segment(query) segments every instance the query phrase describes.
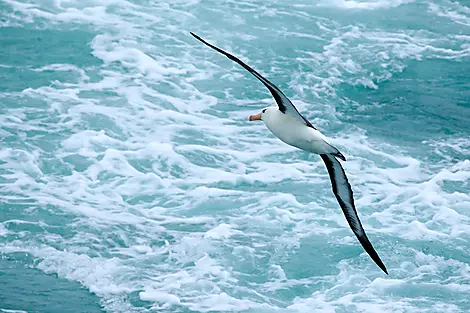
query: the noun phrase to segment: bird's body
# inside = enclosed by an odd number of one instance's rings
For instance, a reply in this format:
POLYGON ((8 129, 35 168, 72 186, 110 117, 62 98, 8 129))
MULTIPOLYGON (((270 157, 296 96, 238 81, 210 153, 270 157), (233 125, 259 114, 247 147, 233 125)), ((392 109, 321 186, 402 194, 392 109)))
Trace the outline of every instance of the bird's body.
POLYGON ((319 131, 304 117, 300 114, 292 103, 282 92, 279 88, 243 62, 231 54, 213 45, 208 43, 198 36, 192 33, 191 34, 197 39, 242 66, 264 84, 271 93, 279 108, 273 107, 268 107, 264 109, 259 113, 249 117, 250 121, 262 120, 270 131, 283 142, 297 148, 320 155, 327 169, 332 185, 332 189, 343 212, 350 227, 365 250, 380 268, 388 275, 386 268, 370 242, 364 230, 360 221, 354 204, 353 193, 341 163, 335 158, 337 157, 344 161, 346 160, 339 150, 330 144, 325 136, 319 131))
POLYGON ((328 142, 327 138, 318 130, 300 123, 294 118, 289 115, 283 113, 276 107, 270 107, 262 112, 262 119, 269 130, 283 142, 299 149, 318 154, 329 154, 338 155, 341 153, 328 142))

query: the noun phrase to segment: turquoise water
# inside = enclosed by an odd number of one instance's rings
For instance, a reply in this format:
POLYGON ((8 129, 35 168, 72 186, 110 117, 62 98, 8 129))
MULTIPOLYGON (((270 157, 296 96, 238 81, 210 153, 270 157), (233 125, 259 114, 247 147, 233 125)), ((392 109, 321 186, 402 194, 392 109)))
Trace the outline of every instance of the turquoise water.
POLYGON ((95 0, 15 1, 0 1, 0 267, 0 312, 470 312, 470 4, 465 1, 432 0, 236 1, 195 0, 155 1, 95 0), (366 254, 350 230, 331 190, 330 180, 321 159, 285 145, 259 123, 249 122, 247 117, 273 102, 266 88, 242 68, 194 39, 190 31, 240 57, 280 87, 299 109, 348 158, 343 164, 351 183, 362 224, 390 273, 385 276, 366 254))

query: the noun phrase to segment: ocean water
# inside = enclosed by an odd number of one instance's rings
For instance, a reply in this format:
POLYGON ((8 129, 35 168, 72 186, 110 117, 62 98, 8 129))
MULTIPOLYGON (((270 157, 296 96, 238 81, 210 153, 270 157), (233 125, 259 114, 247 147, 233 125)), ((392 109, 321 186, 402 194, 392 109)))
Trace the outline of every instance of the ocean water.
POLYGON ((166 1, 86 0, 2 0, 0 10, 0 312, 338 312, 470 312, 470 3, 465 0, 262 0, 170 0, 166 1), (366 254, 350 230, 332 191, 327 171, 319 157, 288 146, 273 136, 262 123, 249 122, 247 117, 274 103, 267 89, 241 67, 194 39, 190 31, 239 57, 280 87, 299 109, 348 158, 343 164, 354 192, 357 209, 368 236, 390 272, 387 277, 366 254))

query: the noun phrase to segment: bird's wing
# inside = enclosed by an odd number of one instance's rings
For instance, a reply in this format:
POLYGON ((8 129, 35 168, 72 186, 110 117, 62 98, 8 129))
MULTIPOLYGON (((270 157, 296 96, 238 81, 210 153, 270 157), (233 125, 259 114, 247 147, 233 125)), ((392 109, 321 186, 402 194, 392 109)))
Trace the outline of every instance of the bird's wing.
POLYGON ((387 269, 370 242, 363 228, 359 218, 354 204, 353 193, 343 168, 338 160, 332 155, 322 154, 320 155, 324 162, 328 171, 332 185, 332 189, 352 230, 365 250, 380 268, 388 275, 387 269))
POLYGON ((277 86, 272 83, 246 64, 236 57, 229 53, 207 42, 194 33, 190 32, 194 37, 203 43, 226 56, 240 65, 248 71, 258 79, 268 88, 275 100, 278 106, 280 111, 293 117, 300 122, 310 127, 315 128, 307 119, 300 114, 293 104, 282 92, 277 86))

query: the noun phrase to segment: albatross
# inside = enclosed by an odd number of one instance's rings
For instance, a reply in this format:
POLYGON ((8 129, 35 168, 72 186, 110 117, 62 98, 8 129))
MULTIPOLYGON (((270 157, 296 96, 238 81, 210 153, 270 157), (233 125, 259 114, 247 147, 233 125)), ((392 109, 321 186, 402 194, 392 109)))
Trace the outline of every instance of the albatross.
POLYGON ((346 159, 340 151, 328 142, 327 138, 317 129, 303 116, 299 112, 294 105, 283 93, 278 87, 239 59, 231 54, 211 44, 192 32, 190 34, 206 45, 224 55, 244 68, 265 85, 272 95, 277 105, 262 109, 260 113, 248 116, 250 121, 255 121, 259 120, 263 121, 268 129, 283 142, 299 149, 320 155, 326 167, 332 186, 332 190, 343 212, 350 227, 364 249, 378 266, 388 275, 387 270, 368 238, 359 219, 354 203, 353 192, 341 163, 336 158, 346 161, 346 159))

